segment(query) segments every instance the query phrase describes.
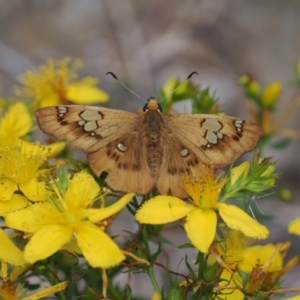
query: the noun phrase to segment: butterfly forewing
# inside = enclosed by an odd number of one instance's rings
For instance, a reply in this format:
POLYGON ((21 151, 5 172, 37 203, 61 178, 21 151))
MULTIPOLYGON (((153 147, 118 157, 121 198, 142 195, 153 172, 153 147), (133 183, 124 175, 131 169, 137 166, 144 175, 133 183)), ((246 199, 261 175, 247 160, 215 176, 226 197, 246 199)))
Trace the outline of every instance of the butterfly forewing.
POLYGON ((193 114, 173 114, 166 117, 169 125, 172 129, 173 134, 185 145, 189 147, 199 159, 202 163, 209 164, 213 163, 215 167, 227 166, 232 163, 240 157, 243 153, 253 150, 256 146, 263 131, 259 126, 251 122, 242 120, 235 118, 224 116, 193 114))
POLYGON ((122 136, 132 129, 137 120, 137 115, 132 113, 119 110, 115 110, 106 108, 101 108, 89 106, 69 105, 71 106, 65 106, 47 107, 40 109, 36 112, 36 116, 39 126, 44 132, 53 136, 58 139, 67 139, 69 142, 71 147, 86 152, 94 152, 111 142, 122 136))

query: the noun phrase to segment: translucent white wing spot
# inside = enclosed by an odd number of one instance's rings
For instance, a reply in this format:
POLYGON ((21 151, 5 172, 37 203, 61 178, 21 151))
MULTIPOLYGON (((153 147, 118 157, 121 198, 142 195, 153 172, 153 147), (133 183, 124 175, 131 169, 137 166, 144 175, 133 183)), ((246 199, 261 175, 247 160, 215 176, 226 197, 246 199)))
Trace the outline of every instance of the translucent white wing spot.
POLYGON ((242 131, 242 125, 244 121, 242 120, 236 120, 234 123, 234 125, 239 133, 240 132, 242 131))
POLYGON ((222 127, 222 125, 218 120, 214 119, 207 119, 201 124, 202 128, 203 128, 207 130, 215 132, 220 130, 222 127))
MULTIPOLYGON (((78 121, 78 125, 84 128, 82 129, 87 132, 93 132, 96 128, 97 130, 98 126, 97 121, 103 119, 103 116, 99 111, 95 110, 89 110, 87 109, 80 113, 79 116, 83 119, 78 121)), ((96 134, 90 134, 94 136, 96 134)))
POLYGON ((118 150, 122 152, 125 152, 127 148, 127 146, 126 148, 123 144, 119 143, 117 146, 118 150))
POLYGON ((205 129, 206 131, 205 138, 209 143, 208 145, 207 143, 207 147, 211 147, 211 145, 209 144, 216 144, 218 143, 218 139, 222 139, 223 137, 223 133, 220 132, 223 126, 222 125, 218 120, 214 119, 206 119, 203 123, 202 121, 201 127, 205 129))
POLYGON ((58 111, 58 115, 59 117, 63 117, 66 113, 67 112, 67 108, 63 106, 59 106, 57 107, 58 111))
POLYGON ((220 139, 224 138, 223 137, 223 133, 219 132, 217 132, 217 137, 220 139))
POLYGON ((218 138, 217 134, 211 131, 207 130, 205 137, 207 141, 213 144, 217 144, 218 140, 218 138))
POLYGON ((186 157, 189 153, 190 152, 186 149, 182 149, 180 153, 182 157, 186 157))
POLYGON ((88 121, 90 122, 86 122, 83 127, 85 131, 90 132, 88 131, 93 131, 98 127, 96 121, 88 121))
POLYGON ((103 114, 100 114, 102 113, 96 110, 87 110, 89 109, 85 110, 81 113, 79 115, 83 120, 88 121, 96 121, 102 119, 103 119, 103 114))

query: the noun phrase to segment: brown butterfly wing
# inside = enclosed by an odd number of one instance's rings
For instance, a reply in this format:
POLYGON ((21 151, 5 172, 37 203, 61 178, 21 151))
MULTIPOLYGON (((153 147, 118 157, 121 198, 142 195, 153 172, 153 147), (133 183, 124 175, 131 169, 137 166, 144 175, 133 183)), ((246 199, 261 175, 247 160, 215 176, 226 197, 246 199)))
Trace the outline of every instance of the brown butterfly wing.
POLYGON ((155 178, 151 174, 146 158, 146 150, 145 145, 140 142, 138 132, 134 130, 129 132, 124 136, 112 142, 98 151, 88 155, 88 159, 90 163, 90 166, 96 175, 100 175, 104 171, 109 171, 105 181, 109 187, 116 191, 129 192, 134 192, 138 194, 145 194, 151 191, 155 184, 155 178))
POLYGON ((216 167, 226 166, 231 164, 244 153, 254 149, 263 133, 262 129, 257 125, 253 123, 230 117, 224 116, 188 114, 173 114, 165 117, 165 122, 168 127, 169 135, 164 137, 166 141, 164 149, 164 154, 163 161, 156 184, 159 191, 163 194, 167 194, 169 191, 175 196, 185 198, 187 194, 180 183, 184 172, 192 171, 193 175, 201 177, 202 173, 203 164, 209 165, 212 164, 216 167))
POLYGON ((156 187, 161 194, 166 194, 170 193, 174 196, 181 198, 185 198, 188 196, 182 185, 182 177, 184 173, 188 173, 192 170, 194 176, 200 176, 203 164, 201 161, 190 148, 182 143, 177 137, 172 134, 169 134, 168 137, 165 137, 165 141, 163 153, 164 153, 161 167, 158 176, 156 183, 156 187), (184 155, 187 153, 188 150, 188 155, 184 155))
POLYGON ((73 149, 80 150, 87 152, 92 152, 96 151, 122 136, 134 126, 138 117, 137 115, 129 112, 99 107, 75 105, 67 105, 65 106, 55 106, 40 108, 35 114, 40 128, 44 132, 53 136, 58 139, 67 139, 73 149))
POLYGON ((212 164, 216 167, 226 166, 231 164, 246 152, 253 150, 256 146, 263 131, 259 126, 249 121, 246 121, 231 117, 226 116, 187 114, 176 114, 167 116, 166 117, 167 122, 172 129, 172 133, 185 145, 190 148, 199 160, 206 164, 212 164))
POLYGON ((59 139, 67 139, 73 149, 81 150, 87 153, 91 168, 98 177, 104 171, 110 171, 105 181, 113 190, 127 192, 135 192, 140 194, 144 194, 148 192, 154 187, 155 181, 151 175, 146 161, 145 146, 139 142, 139 133, 136 129, 142 127, 137 123, 142 117, 132 113, 124 111, 98 107, 74 105, 65 106, 47 107, 41 109, 36 112, 36 117, 40 127, 44 132, 53 136, 59 139))

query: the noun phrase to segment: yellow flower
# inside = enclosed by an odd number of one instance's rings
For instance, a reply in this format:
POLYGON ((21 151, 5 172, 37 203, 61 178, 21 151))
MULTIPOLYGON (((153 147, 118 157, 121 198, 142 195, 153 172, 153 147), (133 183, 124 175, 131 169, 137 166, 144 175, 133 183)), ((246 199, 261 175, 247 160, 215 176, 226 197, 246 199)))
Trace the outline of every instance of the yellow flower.
POLYGON ((300 218, 296 219, 290 222, 289 226, 288 227, 288 232, 291 233, 298 235, 300 235, 300 218))
MULTIPOLYGON (((23 102, 17 102, 10 106, 7 112, 0 120, 0 152, 7 147, 13 147, 16 145, 29 148, 29 150, 32 146, 32 144, 21 139, 25 137, 31 130, 33 125, 32 118, 23 102)), ((44 147, 49 149, 48 157, 53 157, 60 153, 66 146, 66 142, 56 142, 49 145, 45 145, 44 147)))
POLYGON ((77 74, 78 70, 82 68, 83 64, 80 60, 72 60, 68 56, 62 60, 49 59, 45 65, 41 65, 39 69, 29 70, 19 77, 19 81, 23 86, 16 88, 15 92, 19 96, 28 98, 32 100, 32 105, 35 110, 42 107, 54 105, 60 105, 65 104, 69 101, 82 104, 87 103, 107 102, 109 96, 103 91, 96 87, 98 81, 96 78, 88 77, 79 79, 77 74))
MULTIPOLYGON (((249 246, 249 241, 244 235, 239 232, 234 230, 230 230, 225 239, 222 239, 222 242, 217 243, 218 251, 219 255, 223 257, 224 260, 230 268, 234 270, 237 267, 244 272, 250 272, 259 260, 260 264, 265 264, 267 261, 276 250, 276 246, 272 244, 263 245, 259 245, 249 246)), ((283 259, 279 251, 272 261, 272 262, 268 269, 269 272, 273 272, 281 270, 283 263, 283 259)))
POLYGON ((269 233, 266 227, 260 224, 239 208, 235 206, 217 202, 218 198, 225 183, 222 173, 215 177, 213 168, 209 167, 203 166, 203 171, 205 175, 202 180, 185 176, 183 184, 185 189, 192 199, 192 203, 188 203, 175 197, 169 196, 158 196, 147 201, 138 211, 135 218, 141 223, 160 224, 171 222, 186 217, 187 220, 184 227, 188 237, 196 248, 203 253, 207 253, 214 239, 217 226, 217 212, 219 212, 220 216, 229 227, 243 232, 247 236, 261 239, 267 237, 269 233))
POLYGON ((32 144, 30 148, 15 146, 12 148, 7 148, 2 151, 0 159, 0 200, 6 201, 11 199, 15 191, 21 190, 26 197, 34 201, 40 201, 45 200, 46 194, 45 182, 39 181, 40 173, 39 169, 46 160, 48 152, 48 150, 40 146, 32 144))
POLYGON ((60 179, 51 183, 53 194, 46 202, 38 203, 24 209, 6 215, 6 225, 13 228, 29 233, 33 234, 24 251, 24 255, 26 260, 31 263, 47 258, 59 250, 67 247, 68 243, 72 243, 76 242, 77 246, 92 267, 108 268, 119 264, 125 257, 123 253, 104 231, 95 224, 115 214, 125 206, 130 201, 134 194, 127 194, 118 201, 110 206, 105 208, 90 208, 100 191, 99 187, 91 175, 81 172, 74 175, 73 179, 68 179, 68 184, 60 179))
POLYGON ((24 103, 17 102, 11 106, 5 115, 1 118, 0 123, 0 148, 8 147, 12 147, 19 141, 21 137, 23 137, 28 134, 31 129, 33 124, 32 119, 24 103))
POLYGON ((235 300, 243 300, 245 296, 241 291, 246 287, 246 292, 250 295, 255 292, 259 293, 260 290, 265 291, 271 291, 275 286, 276 288, 281 277, 297 263, 297 257, 294 258, 283 267, 283 260, 290 245, 289 243, 280 244, 276 245, 272 244, 262 245, 248 246, 249 240, 237 231, 230 231, 228 235, 216 244, 219 259, 221 256, 227 267, 223 271, 221 275, 222 281, 220 281, 220 286, 229 286, 230 288, 221 290, 225 295, 218 295, 220 299, 235 300), (243 283, 242 277, 240 275, 240 271, 250 274, 247 284, 243 283), (232 289, 232 287, 236 287, 239 289, 232 289))
POLYGON ((65 289, 67 285, 67 282, 61 282, 55 285, 41 290, 27 297, 24 297, 27 291, 21 286, 19 288, 16 283, 17 278, 28 269, 28 265, 23 267, 15 267, 11 268, 10 274, 8 274, 8 267, 6 261, 1 261, 1 272, 0 272, 2 279, 2 283, 0 286, 0 299, 7 300, 35 300, 40 299, 49 295, 56 293, 65 289))

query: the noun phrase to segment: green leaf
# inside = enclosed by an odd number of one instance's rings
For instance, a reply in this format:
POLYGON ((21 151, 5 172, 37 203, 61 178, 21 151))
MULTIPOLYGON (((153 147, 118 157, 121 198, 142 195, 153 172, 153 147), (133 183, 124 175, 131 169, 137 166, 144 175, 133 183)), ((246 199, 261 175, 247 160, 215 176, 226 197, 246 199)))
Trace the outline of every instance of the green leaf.
POLYGON ((190 265, 187 260, 188 258, 186 254, 185 256, 185 263, 187 268, 188 268, 190 275, 194 281, 197 281, 197 277, 194 271, 194 270, 190 265))

